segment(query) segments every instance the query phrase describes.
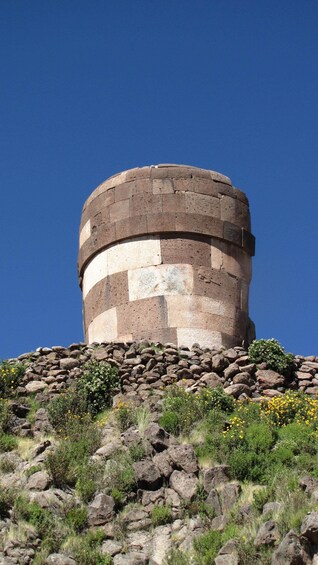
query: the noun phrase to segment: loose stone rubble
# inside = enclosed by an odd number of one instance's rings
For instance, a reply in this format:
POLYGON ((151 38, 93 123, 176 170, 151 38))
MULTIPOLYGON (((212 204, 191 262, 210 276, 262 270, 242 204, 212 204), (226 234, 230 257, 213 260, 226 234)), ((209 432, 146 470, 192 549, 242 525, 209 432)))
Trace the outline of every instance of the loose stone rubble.
MULTIPOLYGON (((74 497, 74 493, 55 488, 45 468, 44 462, 47 455, 54 447, 54 440, 44 436, 52 431, 46 410, 47 402, 71 385, 82 373, 90 360, 104 361, 118 368, 123 391, 114 398, 114 407, 123 400, 148 406, 151 413, 151 421, 141 437, 139 431, 133 426, 120 435, 114 423, 108 422, 104 425, 102 444, 91 459, 107 462, 120 449, 124 450, 142 440, 146 455, 134 464, 136 485, 127 498, 136 505, 120 517, 126 533, 124 540, 116 538, 116 506, 113 497, 97 491, 88 506, 89 527, 102 527, 106 536, 101 551, 112 556, 114 565, 163 564, 167 551, 173 547, 188 551, 194 539, 205 531, 204 521, 198 514, 185 518, 184 509, 196 496, 198 484, 202 485, 206 502, 215 515, 209 527, 222 532, 227 525, 231 508, 240 501, 241 487, 239 482, 230 480, 228 465, 216 465, 200 470, 192 444, 180 444, 157 424, 163 392, 167 385, 175 384, 194 392, 203 387, 222 385, 227 393, 237 398, 250 398, 256 402, 261 398, 283 394, 286 389, 301 390, 312 396, 318 391, 318 356, 295 357, 293 370, 286 377, 250 362, 246 351, 241 347, 216 350, 201 349, 197 344, 190 348, 178 348, 172 344, 161 345, 142 342, 89 344, 73 344, 66 348, 58 346, 20 355, 15 361, 23 362, 27 368, 16 399, 12 403, 15 433, 20 436, 33 438, 35 444, 28 460, 24 460, 15 452, 0 454, 0 460, 11 460, 12 472, 0 475, 0 487, 14 486, 25 491, 31 501, 35 501, 44 508, 60 508, 74 497), (163 505, 170 506, 172 514, 172 524, 153 527, 150 514, 154 508, 163 505), (34 395, 41 405, 31 426, 27 419, 28 407, 22 401, 29 394, 34 395), (27 470, 36 465, 40 468, 28 477, 27 470)), ((272 565, 299 563, 317 563, 316 549, 318 544, 318 512, 312 512, 304 518, 299 535, 291 530, 280 543, 275 520, 266 518, 255 538, 256 547, 268 546, 273 548, 272 565)), ((0 552, 0 565, 30 565, 40 543, 31 527, 24 532, 23 540, 7 534, 14 525, 9 517, 0 522, 0 534, 5 541, 0 552)), ((216 565, 239 564, 236 545, 233 540, 226 543, 215 560, 216 565)), ((47 558, 47 565, 76 565, 71 554, 61 552, 52 554, 47 558)), ((314 501, 318 499, 318 480, 304 476, 300 485, 314 501)), ((249 510, 242 507, 242 515, 249 510)))

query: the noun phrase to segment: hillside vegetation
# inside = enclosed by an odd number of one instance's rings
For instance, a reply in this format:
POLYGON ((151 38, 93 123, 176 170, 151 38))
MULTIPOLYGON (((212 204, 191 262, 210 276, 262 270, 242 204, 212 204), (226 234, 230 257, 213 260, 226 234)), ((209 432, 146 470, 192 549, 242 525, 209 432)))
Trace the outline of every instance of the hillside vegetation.
POLYGON ((256 563, 278 565, 318 563, 318 401, 315 388, 318 358, 287 355, 275 340, 259 340, 250 346, 249 353, 240 347, 218 350, 176 348, 173 344, 119 343, 46 348, 0 364, 0 526, 1 530, 0 565, 109 565, 141 564, 186 565, 251 565, 256 563))

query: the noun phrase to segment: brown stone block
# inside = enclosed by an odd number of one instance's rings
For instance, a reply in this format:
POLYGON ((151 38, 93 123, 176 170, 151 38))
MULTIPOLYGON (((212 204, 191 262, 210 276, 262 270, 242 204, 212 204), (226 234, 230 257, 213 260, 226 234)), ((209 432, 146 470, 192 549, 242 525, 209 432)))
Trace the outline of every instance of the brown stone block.
POLYGON ((79 275, 82 276, 83 272, 83 268, 91 257, 97 253, 100 250, 113 243, 116 239, 115 224, 101 224, 96 231, 83 245, 80 249, 78 260, 79 275))
POLYGON ((220 218, 220 205, 219 198, 204 194, 200 194, 192 192, 185 193, 186 212, 189 214, 195 214, 211 216, 216 218, 220 218))
POLYGON ((144 216, 138 216, 138 218, 129 218, 116 222, 115 226, 116 234, 116 240, 120 240, 130 238, 136 236, 143 235, 147 235, 147 218, 144 214, 144 216))
POLYGON ((221 214, 221 220, 231 222, 239 227, 243 227, 249 231, 250 231, 250 215, 248 206, 239 200, 223 195, 220 200, 221 214))
POLYGON ((179 193, 175 193, 173 194, 166 194, 162 195, 162 209, 163 213, 171 213, 184 212, 186 211, 185 198, 185 194, 179 193))
POLYGON ((158 214, 152 214, 150 213, 147 217, 147 231, 150 235, 151 233, 166 232, 174 232, 176 228, 175 225, 175 214, 171 214, 167 213, 163 214, 162 213, 158 214))
POLYGON ((151 179, 162 178, 168 178, 166 177, 173 178, 191 178, 191 175, 193 175, 193 170, 191 167, 181 166, 161 166, 157 167, 151 167, 151 179))
POLYGON ((110 220, 111 222, 115 222, 128 218, 130 214, 130 201, 128 200, 121 200, 123 201, 116 202, 109 207, 110 213, 110 220))
POLYGON ((148 193, 153 193, 153 183, 152 179, 148 178, 139 178, 133 181, 133 185, 132 194, 134 195, 148 193))
POLYGON ((201 296, 206 296, 223 302, 237 308, 240 308, 241 300, 241 281, 227 273, 226 271, 218 270, 201 266, 193 268, 194 278, 193 294, 201 296))
POLYGON ((160 296, 151 298, 130 302, 125 305, 118 306, 117 311, 118 335, 124 335, 131 332, 134 336, 138 332, 139 334, 145 331, 151 331, 160 329, 168 326, 167 321, 167 310, 165 296, 160 296))
POLYGON ((218 188, 219 183, 216 182, 211 179, 205 179, 197 178, 193 188, 195 193, 203 194, 212 195, 210 196, 218 197, 219 187, 218 188))
POLYGON ((153 194, 173 194, 174 192, 174 187, 173 180, 168 178, 165 178, 161 179, 153 179, 153 194))
POLYGON ((230 335, 223 332, 221 333, 222 337, 222 344, 223 344, 225 348, 231 348, 237 346, 241 346, 242 344, 242 336, 234 335, 230 335))
POLYGON ((161 194, 154 195, 150 193, 143 194, 137 194, 132 196, 129 202, 129 213, 130 217, 141 216, 139 215, 156 214, 162 212, 162 198, 161 194))
POLYGON ((244 192, 237 188, 233 189, 235 190, 236 198, 246 205, 249 206, 248 198, 244 192))
POLYGON ((139 168, 135 168, 127 171, 126 174, 126 180, 127 182, 132 181, 136 179, 146 179, 150 178, 151 167, 150 166, 146 166, 146 167, 139 168))
POLYGON ((194 192, 195 187, 198 179, 195 179, 190 176, 186 177, 188 178, 180 178, 174 179, 174 187, 176 192, 194 192))
POLYGON ((168 264, 175 264, 182 263, 200 266, 210 267, 211 259, 210 242, 210 238, 206 236, 201 236, 193 234, 188 236, 184 233, 180 238, 177 233, 172 233, 165 236, 161 235, 161 250, 162 262, 168 264))
POLYGON ((132 195, 134 186, 134 182, 125 182, 125 183, 117 185, 114 190, 115 194, 115 202, 119 202, 120 201, 129 199, 132 195))
POLYGON ((103 312, 115 306, 128 303, 129 300, 128 295, 128 280, 127 271, 123 271, 106 277, 93 286, 86 296, 84 301, 86 314, 85 321, 86 329, 94 318, 103 312))
POLYGON ((141 327, 139 331, 137 331, 135 336, 133 337, 137 340, 145 339, 149 340, 154 343, 158 342, 162 344, 169 343, 177 344, 177 332, 176 328, 170 328, 166 327, 154 330, 149 329, 145 330, 141 327))
POLYGON ((209 171, 212 179, 213 180, 217 182, 224 183, 229 185, 232 186, 232 183, 230 178, 218 172, 214 171, 209 171))
POLYGON ((256 255, 255 254, 255 239, 254 235, 244 229, 242 229, 242 245, 245 250, 252 256, 256 255))
POLYGON ((219 182, 218 185, 218 193, 221 195, 226 195, 233 198, 236 198, 235 189, 231 186, 230 185, 219 182))
POLYGON ((239 246, 243 245, 242 244, 242 233, 241 228, 229 222, 224 222, 224 230, 223 235, 224 239, 239 246))
POLYGON ((204 216, 199 214, 187 214, 178 213, 176 216, 176 230, 182 232, 198 233, 223 238, 223 223, 217 218, 213 218, 208 216, 204 216))

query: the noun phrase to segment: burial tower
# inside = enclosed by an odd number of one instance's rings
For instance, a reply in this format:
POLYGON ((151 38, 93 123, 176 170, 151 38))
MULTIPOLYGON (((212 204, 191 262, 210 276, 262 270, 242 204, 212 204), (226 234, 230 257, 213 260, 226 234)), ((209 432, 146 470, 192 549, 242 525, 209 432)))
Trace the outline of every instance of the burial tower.
POLYGON ((85 340, 89 343, 106 341, 147 339, 156 342, 190 346, 196 342, 203 347, 234 346, 253 339, 253 325, 249 318, 248 305, 249 286, 251 278, 251 259, 254 254, 255 240, 251 232, 249 205, 245 194, 232 186, 229 178, 216 172, 190 166, 161 164, 124 171, 108 179, 95 189, 84 205, 80 230, 80 244, 78 265, 80 285, 82 290, 85 340))

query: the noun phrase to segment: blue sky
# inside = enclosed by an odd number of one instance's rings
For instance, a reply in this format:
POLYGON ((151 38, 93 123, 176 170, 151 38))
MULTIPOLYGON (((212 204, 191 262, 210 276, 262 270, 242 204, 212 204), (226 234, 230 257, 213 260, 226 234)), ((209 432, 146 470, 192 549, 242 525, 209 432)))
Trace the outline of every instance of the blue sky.
POLYGON ((80 291, 78 287, 76 267, 80 216, 84 201, 97 185, 112 174, 131 167, 162 163, 183 163, 215 170, 230 176, 234 185, 245 191, 249 197, 257 249, 253 264, 250 313, 256 324, 257 337, 275 337, 290 351, 306 355, 318 354, 317 335, 318 149, 317 145, 318 125, 317 100, 318 90, 318 0, 195 0, 2 0, 0 11, 0 56, 1 74, 0 93, 1 271, 0 282, 1 302, 0 358, 15 356, 41 346, 66 345, 83 339, 80 291))

